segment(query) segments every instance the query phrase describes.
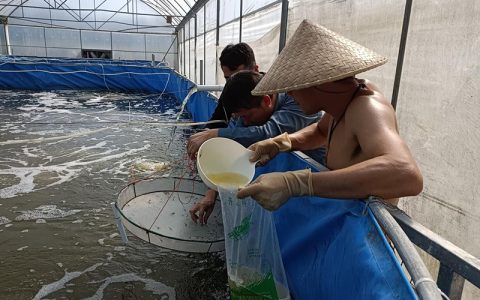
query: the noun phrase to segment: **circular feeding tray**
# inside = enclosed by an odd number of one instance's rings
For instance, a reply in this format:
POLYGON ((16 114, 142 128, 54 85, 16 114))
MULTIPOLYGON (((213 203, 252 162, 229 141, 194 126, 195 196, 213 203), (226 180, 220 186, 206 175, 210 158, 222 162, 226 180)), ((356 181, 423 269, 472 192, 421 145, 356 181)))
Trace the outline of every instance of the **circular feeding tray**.
POLYGON ((205 194, 207 187, 200 181, 184 178, 166 177, 139 181, 128 185, 120 192, 115 204, 116 208, 120 213, 120 217, 123 224, 132 234, 150 243, 173 250, 198 253, 215 252, 224 250, 224 239, 221 208, 220 203, 216 203, 215 207, 208 220, 208 224, 202 226, 193 222, 190 217, 189 211, 205 194))

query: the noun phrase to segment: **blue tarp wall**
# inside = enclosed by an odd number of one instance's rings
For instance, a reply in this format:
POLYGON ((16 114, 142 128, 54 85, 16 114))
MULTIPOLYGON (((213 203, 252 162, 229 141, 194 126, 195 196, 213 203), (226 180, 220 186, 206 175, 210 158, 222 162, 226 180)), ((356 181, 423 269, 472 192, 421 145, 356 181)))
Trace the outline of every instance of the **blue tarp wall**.
MULTIPOLYGON (((316 197, 297 197, 291 199, 274 213, 275 223, 290 290, 295 299, 413 299, 417 298, 400 265, 372 213, 363 201, 328 199, 316 197)), ((310 168, 314 171, 319 171, 316 167, 293 153, 281 153, 266 166, 257 168, 256 176, 270 172, 277 172, 310 168)))
MULTIPOLYGON (((150 61, 122 61, 98 59, 68 59, 36 58, 0 56, 0 89, 52 90, 104 90, 116 92, 157 93, 168 93, 174 95, 180 105, 195 84, 171 69, 158 64, 152 68, 150 61)), ((194 93, 187 103, 186 109, 191 112, 193 121, 203 121, 208 119, 216 107, 216 98, 204 91, 194 93)))
MULTIPOLYGON (((291 199, 274 213, 277 232, 290 290, 295 299, 417 299, 415 294, 370 210, 363 201, 326 199, 315 197, 299 197, 291 199)), ((169 93, 175 95, 180 104, 195 84, 167 67, 152 67, 150 62, 123 62, 107 60, 41 59, 14 57, 0 57, 0 89, 56 90, 54 89, 105 90, 127 92, 169 93)), ((213 112, 217 101, 211 94, 204 92, 195 92, 188 101, 186 107, 195 121, 206 121, 213 112)), ((314 166, 292 153, 282 153, 267 165, 257 169, 257 175, 268 172, 294 170, 308 167, 316 170, 314 166)))

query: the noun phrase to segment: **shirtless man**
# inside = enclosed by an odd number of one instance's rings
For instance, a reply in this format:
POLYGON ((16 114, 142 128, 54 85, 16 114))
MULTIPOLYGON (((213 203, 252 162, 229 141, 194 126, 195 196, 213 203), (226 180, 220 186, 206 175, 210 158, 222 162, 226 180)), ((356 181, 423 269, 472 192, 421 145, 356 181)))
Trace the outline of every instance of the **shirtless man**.
POLYGON ((241 198, 251 196, 265 208, 271 210, 277 209, 291 197, 309 195, 331 198, 358 199, 376 196, 396 204, 399 197, 417 195, 423 188, 422 176, 407 146, 398 134, 395 113, 392 106, 373 84, 355 78, 354 75, 386 63, 386 59, 370 50, 343 37, 325 28, 303 21, 297 30, 265 76, 251 94, 260 95, 276 92, 286 92, 294 98, 305 113, 309 114, 324 110, 327 115, 317 124, 311 125, 293 134, 285 134, 253 144, 250 148, 255 151, 250 161, 260 160, 264 163, 281 151, 313 149, 323 144, 327 145, 326 165, 331 171, 312 173, 308 169, 299 171, 264 174, 248 186, 240 189, 237 196, 241 198))

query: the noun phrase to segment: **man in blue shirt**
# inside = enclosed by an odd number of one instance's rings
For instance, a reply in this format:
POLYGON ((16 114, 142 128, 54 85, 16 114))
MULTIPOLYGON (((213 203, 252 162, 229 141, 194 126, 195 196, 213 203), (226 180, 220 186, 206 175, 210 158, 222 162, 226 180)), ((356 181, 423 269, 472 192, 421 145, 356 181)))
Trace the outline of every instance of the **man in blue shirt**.
MULTIPOLYGON (((231 76, 224 88, 219 100, 227 110, 231 111, 235 116, 227 128, 211 129, 192 135, 187 144, 187 153, 193 159, 201 144, 212 137, 224 137, 233 139, 247 147, 256 142, 267 138, 274 137, 284 132, 292 133, 318 121, 322 114, 305 115, 293 99, 285 94, 279 94, 259 96, 252 96, 251 92, 264 75, 254 71, 240 71, 231 76)), ((216 195, 215 191, 209 190, 203 199, 194 206, 190 211, 191 216, 193 221, 205 224, 214 206, 216 195)))
MULTIPOLYGON (((223 49, 219 58, 221 70, 222 70, 225 80, 227 80, 235 73, 242 70, 258 71, 258 65, 256 64, 254 52, 248 44, 241 42, 236 44, 229 44, 223 49)), ((217 106, 209 121, 224 121, 222 122, 207 123, 206 128, 220 128, 227 127, 229 121, 232 113, 223 104, 222 99, 219 99, 217 106)))

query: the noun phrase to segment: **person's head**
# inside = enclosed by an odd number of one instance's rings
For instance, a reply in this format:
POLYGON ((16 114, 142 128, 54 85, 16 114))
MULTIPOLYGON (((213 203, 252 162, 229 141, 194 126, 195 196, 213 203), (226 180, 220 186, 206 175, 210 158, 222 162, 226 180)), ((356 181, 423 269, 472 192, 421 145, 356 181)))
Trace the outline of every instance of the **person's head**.
POLYGON ((220 97, 220 100, 228 111, 230 111, 243 120, 244 125, 249 126, 254 126, 261 125, 268 121, 275 109, 275 104, 271 97, 267 95, 263 96, 253 96, 251 92, 261 79, 263 75, 257 72, 249 70, 242 70, 244 71, 239 71, 230 77, 227 81, 220 97))
POLYGON ((314 114, 321 110, 325 110, 325 102, 317 100, 322 99, 333 101, 337 100, 335 96, 340 95, 350 94, 352 87, 356 85, 355 78, 354 76, 348 77, 330 82, 326 82, 319 85, 309 87, 300 89, 295 89, 287 92, 288 95, 295 99, 295 100, 305 114, 314 114))
POLYGON ((305 113, 312 113, 311 108, 320 106, 306 102, 310 101, 326 103, 330 98, 326 92, 333 88, 332 93, 337 93, 341 85, 352 79, 354 75, 374 68, 386 63, 387 59, 376 53, 324 27, 316 25, 304 20, 299 26, 287 44, 264 77, 252 92, 253 95, 262 95, 283 92, 287 92, 293 96, 305 113), (319 90, 324 92, 325 97, 318 97, 319 90), (316 93, 317 97, 312 97, 316 93))
POLYGON ((258 67, 256 64, 254 53, 251 47, 247 44, 242 42, 237 44, 230 44, 225 47, 222 51, 219 59, 221 68, 224 74, 225 79, 227 79, 236 72, 243 70, 247 70, 258 71, 258 67))

